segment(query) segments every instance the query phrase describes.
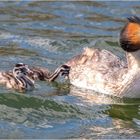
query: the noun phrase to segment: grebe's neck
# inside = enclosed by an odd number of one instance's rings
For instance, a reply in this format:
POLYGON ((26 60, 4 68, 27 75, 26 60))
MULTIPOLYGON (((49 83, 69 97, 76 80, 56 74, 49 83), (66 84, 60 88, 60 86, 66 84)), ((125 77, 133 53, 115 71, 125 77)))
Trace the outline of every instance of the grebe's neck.
POLYGON ((18 85, 23 88, 28 90, 33 88, 34 86, 34 81, 32 79, 25 75, 20 75, 22 76, 17 76, 15 77, 18 82, 18 85))
POLYGON ((127 57, 128 69, 133 70, 139 69, 140 67, 140 50, 133 52, 127 52, 126 56, 127 54, 127 57))

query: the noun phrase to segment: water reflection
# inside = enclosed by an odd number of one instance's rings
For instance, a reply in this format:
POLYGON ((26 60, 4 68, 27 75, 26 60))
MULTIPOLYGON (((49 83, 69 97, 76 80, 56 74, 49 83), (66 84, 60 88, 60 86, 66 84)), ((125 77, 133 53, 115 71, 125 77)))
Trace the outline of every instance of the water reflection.
MULTIPOLYGON (((49 1, 14 1, 2 2, 1 0, 0 5, 0 70, 9 70, 16 62, 22 62, 34 66, 32 65, 47 67, 51 70, 64 63, 71 58, 81 52, 84 47, 93 47, 102 48, 110 50, 123 59, 124 55, 118 44, 118 36, 121 28, 124 24, 126 17, 133 15, 140 15, 140 10, 139 8, 140 2, 117 2, 106 1, 102 2, 92 1, 71 1, 67 2, 49 1)), ((8 90, 0 86, 0 138, 72 138, 93 138, 97 139, 128 138, 139 138, 140 118, 140 99, 123 99, 102 95, 88 91, 84 91, 62 83, 61 84, 58 78, 58 83, 50 83, 41 82, 37 83, 35 91, 24 94, 15 93, 15 91, 8 90)))
POLYGON ((61 95, 49 96, 44 97, 25 94, 26 95, 16 94, 10 93, 0 94, 0 120, 4 120, 4 122, 0 123, 0 132, 3 132, 2 136, 6 135, 3 131, 2 124, 6 129, 10 128, 9 133, 5 138, 13 138, 13 134, 20 136, 14 138, 36 138, 40 138, 44 137, 51 138, 75 138, 75 135, 80 138, 89 138, 93 137, 98 138, 117 138, 115 137, 122 138, 136 138, 140 135, 138 134, 139 126, 139 122, 140 118, 139 111, 139 100, 132 99, 122 99, 109 97, 101 95, 92 92, 78 90, 71 86, 69 95, 62 95, 62 89, 57 88, 61 90, 61 95), (56 137, 53 132, 60 133, 56 137), (62 133, 66 129, 67 129, 66 133, 62 133), (25 132, 29 131, 28 136, 25 132), (16 130, 17 126, 19 128, 17 132, 16 130), (38 135, 40 132, 43 136, 38 135), (63 130, 61 132, 57 130, 63 130), (74 134, 73 130, 76 130, 74 134), (32 135, 36 133, 34 136, 32 135))
MULTIPOLYGON (((42 120, 44 115, 44 118, 48 118, 52 119, 49 116, 53 116, 57 118, 59 118, 59 116, 62 120, 62 117, 65 118, 68 116, 69 117, 75 116, 76 117, 75 115, 78 114, 80 114, 76 116, 78 117, 81 113, 82 116, 83 113, 77 108, 71 105, 66 104, 64 103, 60 104, 52 100, 47 100, 49 99, 42 100, 38 98, 25 96, 23 95, 8 93, 10 94, 6 93, 8 94, 2 94, 0 95, 1 115, 2 119, 3 117, 6 119, 5 117, 7 117, 13 121, 13 118, 15 118, 14 120, 18 122, 18 119, 23 121, 23 122, 25 121, 24 119, 22 120, 22 116, 30 117, 32 116, 39 117, 38 120, 39 121, 40 121, 40 117, 42 117, 41 121, 42 120), (31 116, 29 115, 26 114, 31 114, 31 116), (8 112, 5 110, 9 110, 8 112), (19 117, 20 115, 21 117, 21 118, 19 117), (48 111, 49 113, 46 112, 48 111), (61 112, 60 114, 58 113, 61 112), (39 114, 42 113, 41 115, 39 114), (15 117, 14 115, 15 113, 15 117), (48 114, 48 117, 47 116, 48 114)), ((28 120, 27 117, 26 119, 28 120)))
POLYGON ((140 123, 139 124, 140 118, 140 111, 139 113, 140 107, 140 99, 133 99, 113 97, 105 95, 88 90, 80 89, 73 86, 71 86, 70 91, 70 95, 75 96, 82 101, 84 105, 91 106, 96 110, 96 108, 99 112, 99 107, 100 107, 105 110, 101 110, 100 114, 97 115, 102 116, 98 121, 96 120, 99 123, 95 123, 95 125, 92 125, 86 130, 89 131, 90 135, 86 134, 83 134, 88 136, 86 138, 94 137, 99 138, 104 138, 108 139, 117 138, 138 138, 139 132, 138 134, 140 123), (97 104, 98 105, 100 106, 97 107, 97 104), (103 120, 101 119, 103 116, 103 120), (112 118, 111 120, 109 119, 112 118), (116 132, 117 130, 117 134, 116 132))

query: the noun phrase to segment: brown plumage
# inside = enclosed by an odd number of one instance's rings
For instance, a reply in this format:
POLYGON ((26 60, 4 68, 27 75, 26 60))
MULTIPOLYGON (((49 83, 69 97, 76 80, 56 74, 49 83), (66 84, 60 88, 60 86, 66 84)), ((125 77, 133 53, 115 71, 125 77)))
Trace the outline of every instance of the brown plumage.
POLYGON ((124 27, 121 32, 120 37, 120 42, 121 46, 125 51, 129 52, 133 52, 140 49, 140 19, 137 17, 130 17, 129 19, 128 17, 128 22, 124 27))

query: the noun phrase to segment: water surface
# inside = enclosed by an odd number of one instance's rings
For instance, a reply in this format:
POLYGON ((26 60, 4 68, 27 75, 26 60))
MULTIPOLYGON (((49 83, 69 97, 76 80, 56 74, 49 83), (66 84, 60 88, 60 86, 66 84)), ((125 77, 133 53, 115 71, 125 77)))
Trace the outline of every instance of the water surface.
MULTIPOLYGON (((118 1, 111 2, 107 1, 97 2, 98 1, 88 2, 87 1, 81 2, 75 1, 71 2, 31 1, 2 2, 1 0, 0 5, 0 70, 9 70, 15 63, 22 62, 31 65, 47 67, 52 70, 64 63, 72 57, 82 52, 84 47, 92 47, 108 49, 123 59, 124 57, 124 53, 119 46, 119 33, 122 27, 125 23, 127 17, 140 14, 140 2, 136 1, 130 2, 122 2, 118 1)), ((140 99, 122 99, 113 97, 109 97, 89 91, 78 89, 68 84, 63 78, 59 78, 56 82, 51 83, 43 82, 36 82, 36 90, 23 94, 17 93, 13 90, 9 90, 2 86, 0 86, 0 138, 22 138, 26 139, 35 138, 90 138, 114 139, 139 138, 140 136, 140 99)))

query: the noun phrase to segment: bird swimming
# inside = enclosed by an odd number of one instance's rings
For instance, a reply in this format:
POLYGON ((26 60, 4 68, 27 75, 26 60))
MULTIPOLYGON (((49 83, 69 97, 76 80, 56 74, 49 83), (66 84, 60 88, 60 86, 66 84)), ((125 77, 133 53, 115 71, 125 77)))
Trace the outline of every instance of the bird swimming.
POLYGON ((18 91, 19 92, 25 92, 29 90, 33 90, 34 88, 35 81, 38 80, 51 82, 55 80, 60 74, 66 76, 69 72, 69 67, 63 65, 57 68, 56 69, 55 71, 51 73, 47 68, 39 67, 32 67, 27 65, 23 63, 16 63, 12 71, 11 70, 7 71, 1 71, 0 74, 0 84, 4 85, 8 88, 10 89, 14 89, 18 91))
POLYGON ((34 80, 29 77, 29 75, 32 75, 33 73, 28 67, 28 65, 22 63, 19 63, 15 64, 15 65, 12 71, 11 70, 7 71, 1 71, 0 74, 0 84, 4 85, 8 88, 10 89, 14 89, 18 91, 19 92, 24 92, 28 90, 32 90, 34 87, 34 80))
POLYGON ((111 52, 104 49, 102 50, 94 48, 85 48, 83 52, 80 54, 74 57, 64 64, 70 68, 69 75, 69 79, 71 84, 77 87, 87 89, 93 90, 93 91, 105 94, 121 97, 132 97, 130 98, 140 97, 140 18, 135 16, 128 18, 128 21, 122 29, 120 35, 120 45, 123 50, 125 50, 126 54, 126 63, 117 56, 115 55, 111 52))
POLYGON ((30 68, 33 73, 32 75, 28 75, 34 80, 38 80, 51 82, 55 80, 59 75, 67 76, 69 73, 70 68, 66 65, 62 65, 60 66, 57 68, 56 68, 54 72, 50 72, 47 68, 34 66, 35 67, 30 67, 30 68))

